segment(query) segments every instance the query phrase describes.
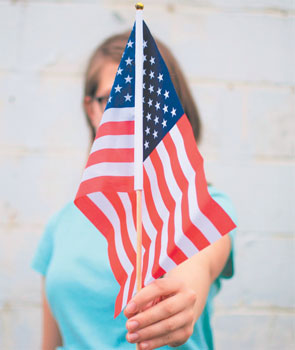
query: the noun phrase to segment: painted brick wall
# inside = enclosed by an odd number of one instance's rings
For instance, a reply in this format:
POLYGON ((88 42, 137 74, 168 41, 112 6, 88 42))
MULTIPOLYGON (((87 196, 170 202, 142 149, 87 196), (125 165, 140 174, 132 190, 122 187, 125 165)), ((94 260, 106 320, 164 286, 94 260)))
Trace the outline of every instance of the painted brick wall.
MULTIPOLYGON (((149 1, 145 0, 145 18, 153 34, 164 40, 176 54, 188 78, 201 113, 204 129, 201 151, 204 155, 208 180, 230 195, 235 204, 239 220, 239 232, 236 242, 236 273, 235 278, 226 282, 217 300, 214 321, 216 349, 295 349, 295 284, 294 209, 295 184, 295 5, 293 0, 220 0, 149 1)), ((87 58, 100 41, 111 34, 131 27, 134 18, 133 1, 55 0, 0 1, 0 286, 0 350, 38 350, 40 342, 40 277, 28 267, 44 226, 51 215, 74 196, 87 155, 89 135, 81 107, 83 74, 87 58)))

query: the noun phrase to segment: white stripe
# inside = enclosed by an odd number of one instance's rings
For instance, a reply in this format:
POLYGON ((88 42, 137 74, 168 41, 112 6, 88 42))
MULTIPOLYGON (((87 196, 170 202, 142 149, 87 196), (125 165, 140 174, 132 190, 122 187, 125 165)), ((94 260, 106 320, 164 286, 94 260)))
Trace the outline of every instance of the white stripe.
POLYGON ((147 209, 146 202, 144 194, 144 190, 142 193, 142 214, 143 226, 147 234, 151 240, 149 251, 148 267, 144 283, 144 285, 146 285, 153 281, 154 279, 152 275, 152 269, 154 264, 155 254, 155 246, 156 242, 157 232, 149 217, 147 209))
POLYGON ((118 194, 120 198, 123 205, 126 216, 126 221, 129 238, 135 252, 136 252, 137 248, 137 239, 136 241, 137 234, 136 229, 134 223, 132 212, 132 205, 129 198, 128 193, 119 192, 118 194))
POLYGON ((156 149, 164 167, 164 174, 165 178, 169 191, 175 202, 174 218, 175 232, 175 243, 184 253, 188 257, 192 256, 198 252, 198 250, 188 237, 183 233, 182 224, 182 210, 181 203, 183 194, 181 190, 180 190, 174 177, 169 156, 163 142, 158 144, 156 149))
POLYGON ((99 137, 94 141, 92 148, 91 149, 91 153, 103 149, 116 149, 129 148, 133 148, 134 146, 134 135, 107 135, 99 137))
POLYGON ((100 126, 105 123, 108 122, 130 121, 134 121, 134 107, 125 107, 123 108, 108 108, 103 114, 102 119, 100 123, 100 126))
POLYGON ((105 163, 100 163, 92 165, 86 168, 85 169, 83 173, 82 182, 90 179, 102 176, 133 176, 133 162, 127 163, 113 163, 103 162, 105 163))
POLYGON ((196 227, 200 230, 210 243, 214 242, 222 236, 213 224, 200 210, 197 198, 197 193, 195 185, 196 179, 195 170, 193 169, 189 160, 187 157, 183 140, 181 133, 176 124, 170 131, 170 134, 176 146, 177 153, 181 168, 186 178, 189 183, 188 193, 189 205, 189 212, 190 218, 196 227))
POLYGON ((163 222, 162 234, 161 241, 160 264, 164 269, 165 271, 169 271, 176 266, 175 262, 169 257, 167 253, 168 239, 168 226, 169 212, 165 206, 162 199, 159 188, 156 173, 154 169, 153 165, 149 157, 147 157, 144 162, 144 167, 146 171, 150 181, 151 185, 151 190, 154 203, 158 213, 163 222))
MULTIPOLYGON (((137 234, 134 222, 132 208, 132 204, 129 197, 127 193, 119 192, 118 195, 120 198, 123 205, 126 216, 126 220, 127 228, 129 239, 136 254, 137 252, 137 234)), ((137 288, 136 279, 135 279, 133 287, 131 284, 130 288, 133 288, 132 292, 132 297, 136 294, 137 288)), ((143 257, 145 251, 144 247, 142 247, 142 255, 143 257)), ((135 270, 136 272, 136 267, 135 270)))
MULTIPOLYGON (((129 238, 135 252, 137 255, 137 233, 134 221, 132 209, 132 204, 130 200, 129 196, 127 193, 119 192, 118 194, 122 202, 126 216, 126 221, 129 238)), ((143 258, 145 253, 145 249, 142 245, 142 265, 140 266, 143 266, 143 258)), ((134 289, 132 293, 132 297, 136 292, 136 283, 134 283, 134 289)))
POLYGON ((134 283, 132 295, 133 298, 136 294, 137 292, 137 283, 134 283))
POLYGON ((128 296, 128 292, 130 287, 130 279, 134 268, 127 255, 124 249, 121 234, 120 223, 120 219, 117 214, 114 208, 107 198, 100 192, 95 192, 97 193, 92 193, 88 195, 89 199, 92 200, 95 205, 101 209, 111 223, 114 229, 115 234, 114 238, 115 242, 116 251, 121 264, 128 276, 126 282, 124 289, 122 303, 122 307, 126 306, 128 296))

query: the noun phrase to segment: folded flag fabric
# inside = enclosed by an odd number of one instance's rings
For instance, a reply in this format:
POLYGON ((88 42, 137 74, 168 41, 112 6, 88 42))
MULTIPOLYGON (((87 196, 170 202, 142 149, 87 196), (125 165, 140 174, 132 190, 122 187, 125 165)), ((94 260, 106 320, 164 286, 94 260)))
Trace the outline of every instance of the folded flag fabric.
MULTIPOLYGON (((203 167, 203 160, 197 148, 190 122, 184 112, 171 81, 167 68, 145 23, 143 23, 143 146, 142 241, 142 276, 143 286, 148 284, 209 245, 233 229, 235 225, 231 219, 217 203, 209 195, 203 167)), ((111 268, 120 287, 115 306, 115 318, 121 311, 136 292, 136 197, 134 189, 134 123, 135 75, 135 26, 134 26, 122 57, 101 123, 96 135, 75 201, 76 205, 108 241, 108 254, 111 268)))

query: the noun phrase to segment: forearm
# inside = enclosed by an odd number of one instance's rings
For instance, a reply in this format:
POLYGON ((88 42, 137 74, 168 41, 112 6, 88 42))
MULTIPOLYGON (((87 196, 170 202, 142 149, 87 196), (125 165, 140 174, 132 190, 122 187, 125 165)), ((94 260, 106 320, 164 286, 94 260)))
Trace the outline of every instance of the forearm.
POLYGON ((42 282, 42 293, 43 315, 43 325, 42 346, 42 350, 55 350, 58 346, 62 346, 62 338, 57 324, 52 314, 46 297, 45 288, 45 278, 42 282))
POLYGON ((204 309, 210 288, 211 285, 221 272, 226 262, 230 252, 231 246, 229 235, 227 235, 184 262, 166 274, 167 277, 179 279, 185 286, 191 289, 196 293, 196 301, 194 309, 194 320, 197 321, 204 309))

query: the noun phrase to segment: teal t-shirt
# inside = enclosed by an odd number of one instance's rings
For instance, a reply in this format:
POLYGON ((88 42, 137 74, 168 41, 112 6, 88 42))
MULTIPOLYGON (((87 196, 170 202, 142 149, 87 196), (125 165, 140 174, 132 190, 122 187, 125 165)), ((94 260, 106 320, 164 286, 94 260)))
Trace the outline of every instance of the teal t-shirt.
MULTIPOLYGON (((126 342, 126 319, 123 312, 115 319, 113 318, 114 312, 114 305, 119 288, 110 267, 107 252, 107 241, 73 203, 69 203, 50 220, 40 241, 31 265, 36 270, 46 277, 45 291, 52 312, 58 324, 63 340, 63 347, 59 347, 58 350, 80 350, 135 349, 135 345, 126 342)), ((186 343, 177 348, 183 350, 202 350, 213 349, 213 339, 211 326, 212 304, 213 299, 220 288, 221 277, 228 278, 233 275, 233 240, 235 229, 230 233, 232 244, 232 251, 223 272, 211 286, 206 305, 202 314, 195 325, 194 333, 186 343)), ((211 195, 224 209, 234 221, 236 220, 233 207, 228 197, 210 186, 209 191, 211 195)), ((166 346, 160 349, 172 349, 166 346)))

